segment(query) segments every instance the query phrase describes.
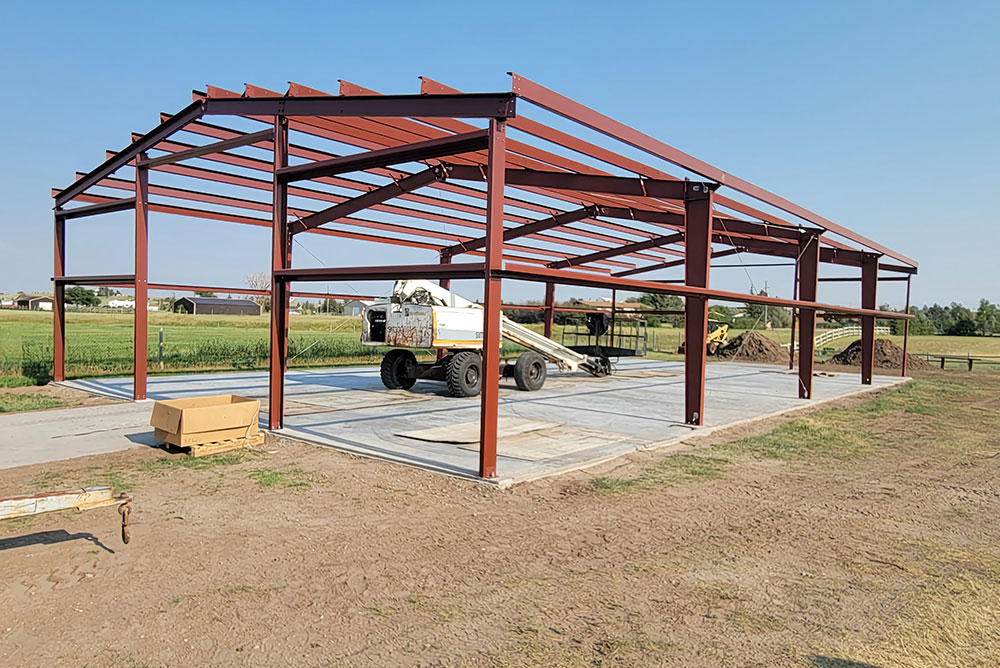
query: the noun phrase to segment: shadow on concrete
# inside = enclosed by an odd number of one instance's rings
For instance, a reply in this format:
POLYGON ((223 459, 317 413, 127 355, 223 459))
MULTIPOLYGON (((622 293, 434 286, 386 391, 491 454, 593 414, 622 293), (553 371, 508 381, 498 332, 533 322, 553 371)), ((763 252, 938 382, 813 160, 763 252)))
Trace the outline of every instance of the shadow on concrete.
POLYGON ((816 668, 883 668, 877 665, 840 658, 816 655, 810 655, 805 657, 810 664, 816 668))
POLYGON ((152 429, 147 432, 139 432, 125 435, 126 438, 133 443, 159 449, 162 448, 162 441, 157 440, 154 435, 154 431, 152 429))
POLYGON ((25 535, 0 539, 0 551, 35 545, 45 545, 77 540, 84 540, 90 542, 109 553, 114 554, 114 550, 105 545, 101 540, 92 534, 87 532, 72 534, 64 530, 54 530, 52 531, 43 531, 25 535))

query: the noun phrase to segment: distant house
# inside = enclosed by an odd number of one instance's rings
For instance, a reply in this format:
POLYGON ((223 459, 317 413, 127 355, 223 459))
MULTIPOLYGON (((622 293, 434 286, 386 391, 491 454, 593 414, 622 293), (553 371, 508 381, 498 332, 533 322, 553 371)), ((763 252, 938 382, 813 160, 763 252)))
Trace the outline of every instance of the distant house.
POLYGON ((344 315, 356 316, 360 315, 367 306, 370 306, 376 302, 372 300, 348 300, 343 303, 342 311, 344 315))
POLYGON ((208 297, 183 297, 174 301, 171 311, 202 315, 261 315, 261 307, 256 303, 247 299, 231 299, 208 297))
POLYGON ((0 308, 15 308, 15 300, 12 298, 4 298, 0 300, 0 308))
POLYGON ((44 295, 30 295, 21 293, 14 299, 15 307, 19 309, 52 311, 54 301, 52 297, 44 295))
POLYGON ((112 299, 107 302, 107 306, 111 308, 128 308, 130 309, 135 307, 135 301, 127 299, 119 299, 115 298, 117 299, 112 299))

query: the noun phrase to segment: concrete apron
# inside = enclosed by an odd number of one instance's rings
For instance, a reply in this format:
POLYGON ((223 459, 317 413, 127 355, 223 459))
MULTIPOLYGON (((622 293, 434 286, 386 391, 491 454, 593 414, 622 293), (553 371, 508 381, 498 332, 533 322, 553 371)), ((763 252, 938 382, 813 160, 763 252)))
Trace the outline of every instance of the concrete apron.
MULTIPOLYGON (((479 418, 479 399, 444 396, 442 384, 419 381, 411 391, 388 391, 381 385, 377 367, 290 371, 286 376, 286 427, 275 434, 363 456, 382 459, 502 487, 600 464, 633 451, 661 448, 681 449, 686 438, 821 404, 830 400, 889 387, 907 379, 877 375, 871 387, 861 386, 857 373, 817 375, 813 401, 797 399, 797 376, 777 366, 722 362, 709 363, 706 396, 706 426, 695 428, 680 422, 683 406, 683 363, 633 359, 619 362, 617 375, 600 379, 581 374, 560 374, 552 367, 547 385, 537 392, 522 392, 503 382, 499 410, 501 421, 497 478, 484 481, 476 476, 478 453, 469 436, 479 418), (419 432, 430 429, 430 436, 422 439, 419 432)), ((147 395, 154 399, 229 393, 266 399, 267 375, 264 371, 151 377, 147 395)), ((96 453, 86 422, 63 419, 87 408, 44 412, 29 420, 49 424, 42 462, 96 453)), ((128 404, 95 408, 122 410, 99 415, 108 452, 143 445, 142 416, 148 424, 149 405, 128 404), (117 434, 111 429, 116 419, 123 421, 117 434)), ((119 398, 131 397, 131 378, 68 380, 66 386, 119 398)), ((4 418, 18 416, 0 416, 0 454, 6 454, 9 437, 4 418)), ((0 456, 0 467, 27 464, 23 456, 8 465, 6 456, 0 456)))

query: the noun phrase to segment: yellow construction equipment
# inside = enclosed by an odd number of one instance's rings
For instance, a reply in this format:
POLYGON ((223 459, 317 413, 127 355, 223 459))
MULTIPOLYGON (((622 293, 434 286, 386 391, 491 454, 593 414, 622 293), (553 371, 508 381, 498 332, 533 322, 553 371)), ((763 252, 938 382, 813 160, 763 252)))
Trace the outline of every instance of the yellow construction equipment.
MULTIPOLYGON (((714 355, 721 347, 725 346, 728 341, 729 324, 719 321, 709 320, 707 326, 706 348, 708 355, 714 355)), ((685 342, 682 342, 677 351, 678 354, 684 354, 685 350, 685 342)))
POLYGON ((713 355, 728 342, 728 338, 729 324, 718 321, 708 320, 707 353, 713 355))

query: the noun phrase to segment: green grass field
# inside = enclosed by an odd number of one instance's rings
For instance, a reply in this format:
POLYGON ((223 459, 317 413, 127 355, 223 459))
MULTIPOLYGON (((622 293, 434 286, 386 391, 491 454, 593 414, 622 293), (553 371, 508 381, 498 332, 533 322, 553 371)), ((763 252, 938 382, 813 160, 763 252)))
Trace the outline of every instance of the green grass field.
MULTIPOLYGON (((149 316, 149 368, 152 373, 161 371, 158 350, 159 332, 163 331, 164 343, 162 372, 266 368, 269 346, 269 318, 265 316, 200 316, 151 312, 149 316)), ((127 313, 71 313, 67 313, 67 376, 74 377, 129 374, 132 370, 132 315, 127 313)), ((360 318, 348 316, 303 316, 291 317, 289 366, 298 367, 377 363, 384 351, 360 345, 360 318)), ((52 341, 52 313, 3 309, 0 313, 0 376, 22 376, 45 380, 51 371, 52 341)), ((910 352, 958 355, 1000 355, 1000 337, 910 336, 910 352)), ((648 329, 648 342, 651 358, 681 359, 675 352, 683 337, 682 330, 669 327, 648 329)), ((790 329, 761 331, 783 345, 790 340, 790 329)), ((846 337, 819 353, 823 360, 852 342, 846 337)), ((553 338, 561 340, 564 327, 556 325, 553 338)), ((902 336, 889 336, 896 343, 902 345, 902 336)), ((509 353, 516 352, 518 347, 509 345, 504 348, 509 353)), ((737 336, 744 330, 730 330, 730 338, 737 336)))

